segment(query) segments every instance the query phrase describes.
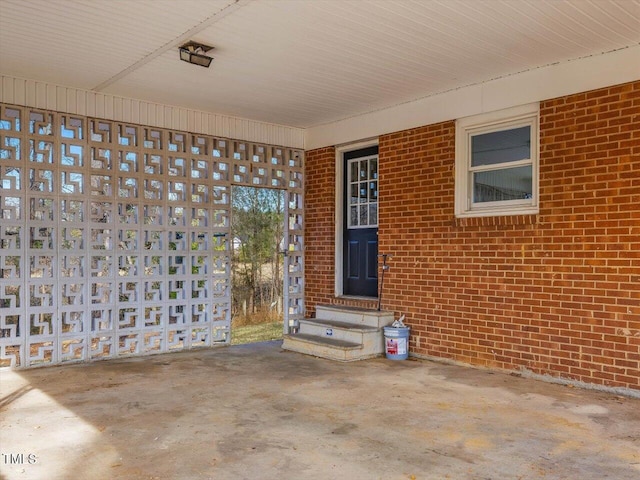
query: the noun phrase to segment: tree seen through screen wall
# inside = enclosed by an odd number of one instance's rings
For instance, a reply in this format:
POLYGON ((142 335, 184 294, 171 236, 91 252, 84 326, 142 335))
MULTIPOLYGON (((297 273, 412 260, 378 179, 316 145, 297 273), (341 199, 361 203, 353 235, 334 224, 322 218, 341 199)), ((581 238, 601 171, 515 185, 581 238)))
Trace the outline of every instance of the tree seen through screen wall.
POLYGON ((234 186, 232 196, 232 210, 231 231, 233 242, 232 273, 232 328, 239 332, 241 328, 254 325, 272 325, 271 334, 257 340, 267 340, 282 334, 283 264, 284 212, 284 196, 282 191, 262 188, 234 186))

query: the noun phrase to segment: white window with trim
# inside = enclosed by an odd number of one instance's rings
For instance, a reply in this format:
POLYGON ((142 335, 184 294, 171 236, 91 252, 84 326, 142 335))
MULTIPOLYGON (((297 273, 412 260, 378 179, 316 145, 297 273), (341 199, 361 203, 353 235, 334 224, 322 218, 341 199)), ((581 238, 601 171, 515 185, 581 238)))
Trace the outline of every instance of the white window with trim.
POLYGON ((460 119, 456 123, 455 215, 461 217, 494 216, 524 214, 533 214, 538 212, 539 105, 537 103, 460 119))

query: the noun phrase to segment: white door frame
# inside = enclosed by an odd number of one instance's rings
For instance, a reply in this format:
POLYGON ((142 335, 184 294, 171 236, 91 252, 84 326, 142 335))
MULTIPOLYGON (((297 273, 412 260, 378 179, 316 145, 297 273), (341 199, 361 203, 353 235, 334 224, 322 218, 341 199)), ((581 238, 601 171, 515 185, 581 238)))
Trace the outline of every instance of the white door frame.
POLYGON ((373 138, 367 140, 336 146, 335 151, 335 232, 334 236, 335 240, 334 248, 335 254, 334 275, 335 279, 334 286, 334 293, 335 297, 344 297, 343 263, 344 259, 344 250, 343 246, 344 240, 344 178, 345 174, 344 167, 344 153, 369 147, 378 146, 379 144, 378 138, 373 138))

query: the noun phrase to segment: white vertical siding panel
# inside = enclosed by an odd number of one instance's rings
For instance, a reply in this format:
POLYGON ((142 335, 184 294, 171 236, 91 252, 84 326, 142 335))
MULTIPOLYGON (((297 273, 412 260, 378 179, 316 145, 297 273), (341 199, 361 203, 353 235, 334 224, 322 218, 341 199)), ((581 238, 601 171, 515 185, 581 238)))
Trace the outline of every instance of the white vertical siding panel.
POLYGON ((35 107, 41 109, 46 108, 46 88, 42 88, 39 82, 34 82, 30 86, 32 89, 32 94, 34 99, 33 103, 35 107))
POLYGON ((57 105, 57 87, 54 85, 46 84, 42 84, 45 90, 46 109, 53 110, 58 110, 57 105))
POLYGON ((13 83, 13 87, 14 101, 16 104, 23 105, 27 105, 26 98, 26 81, 20 79, 16 79, 13 83))
POLYGON ((196 116, 198 120, 198 130, 196 131, 203 133, 207 133, 209 130, 209 117, 211 116, 203 112, 201 112, 196 116))
POLYGON ((37 101, 35 81, 30 80, 25 83, 25 105, 32 107, 36 107, 37 101))
POLYGON ((186 130, 186 126, 183 122, 183 109, 175 107, 174 109, 173 116, 174 120, 175 118, 176 128, 178 130, 186 130))
POLYGON ((130 122, 130 117, 126 111, 123 99, 119 97, 107 96, 113 108, 112 113, 112 119, 121 118, 126 119, 125 122, 130 122))
POLYGON ((131 100, 129 99, 119 97, 115 97, 116 102, 116 106, 121 110, 115 114, 116 118, 120 117, 128 119, 125 121, 132 123, 137 123, 133 121, 133 117, 131 109, 131 100))
POLYGON ((141 124, 149 125, 149 111, 150 105, 145 102, 140 102, 139 107, 139 120, 141 124))
POLYGON ((149 124, 153 126, 157 126, 161 125, 161 123, 163 116, 163 110, 160 106, 155 104, 151 104, 149 111, 149 124))
POLYGON ((273 139, 270 143, 274 143, 279 142, 280 139, 278 135, 277 136, 277 131, 274 129, 272 125, 266 124, 262 126, 262 133, 264 138, 268 138, 273 139))
POLYGON ((162 112, 162 116, 161 121, 158 125, 164 128, 171 128, 172 122, 172 108, 168 106, 164 106, 158 109, 162 112))
POLYGON ((176 130, 180 130, 180 109, 176 107, 172 107, 171 110, 171 122, 172 128, 176 130))
POLYGON ((243 140, 245 139, 245 135, 243 133, 243 127, 242 123, 239 119, 235 119, 230 122, 231 124, 232 132, 232 137, 238 139, 243 140))
POLYGON ((235 138, 235 121, 219 115, 221 123, 226 132, 226 136, 230 138, 235 138))
POLYGON ((98 93, 96 96, 96 108, 98 116, 109 119, 111 118, 108 114, 108 110, 107 103, 105 97, 105 95, 103 94, 98 93))
POLYGON ((106 118, 111 119, 115 119, 114 110, 114 98, 110 95, 103 95, 103 98, 106 118))
POLYGON ((153 104, 153 108, 150 111, 150 124, 154 126, 159 127, 163 126, 165 114, 164 106, 157 104, 153 104))
POLYGON ((182 108, 179 110, 180 116, 181 130, 187 131, 189 130, 188 126, 189 124, 188 120, 188 116, 189 110, 182 108))
POLYGON ((223 121, 222 117, 218 115, 214 115, 215 123, 215 125, 213 133, 214 135, 218 135, 224 137, 230 137, 230 134, 227 123, 223 121))
POLYGON ((95 110, 94 115, 98 117, 105 118, 107 118, 105 113, 104 102, 104 95, 96 92, 95 97, 95 110))
MULTIPOLYGON (((89 92, 87 106, 88 104, 88 113, 89 115, 101 118, 99 114, 98 113, 98 95, 94 92, 89 92)), ((102 113, 102 109, 100 109, 100 113, 102 113)))
POLYGON ((67 102, 67 89, 63 87, 58 86, 54 86, 55 91, 55 95, 53 101, 50 101, 49 104, 54 106, 48 108, 59 111, 68 112, 67 107, 68 107, 67 102))
POLYGON ((197 123, 196 119, 197 115, 196 112, 187 110, 189 111, 186 112, 187 116, 187 125, 186 130, 189 131, 199 132, 199 128, 197 128, 198 121, 197 123))
POLYGON ((189 130, 198 133, 206 133, 207 129, 206 128, 207 120, 206 115, 202 112, 193 112, 193 116, 190 121, 189 126, 189 130))
POLYGON ((165 122, 167 122, 166 127, 171 128, 175 130, 179 130, 179 113, 177 107, 169 107, 165 115, 165 122))
POLYGON ((264 133, 266 126, 258 122, 248 121, 248 131, 249 139, 255 139, 254 141, 260 142, 264 143, 264 133))
POLYGON ((223 137, 228 137, 228 132, 224 131, 224 126, 221 119, 219 115, 213 114, 211 116, 211 123, 210 128, 211 134, 223 137))
POLYGON ((165 120, 167 117, 167 110, 165 106, 159 105, 155 105, 155 117, 153 120, 155 126, 161 127, 165 127, 166 125, 165 120))
POLYGON ((36 107, 36 94, 35 81, 29 80, 25 82, 25 105, 32 107, 36 107))
POLYGON ((177 107, 173 107, 172 110, 172 121, 171 123, 176 126, 172 128, 176 130, 182 130, 181 123, 181 109, 177 107))
POLYGON ((173 114, 174 116, 173 108, 169 106, 165 106, 161 109, 163 110, 163 115, 162 122, 164 122, 160 125, 164 128, 172 128, 173 122, 173 114))
POLYGON ((203 112, 198 112, 200 113, 196 115, 197 121, 197 132, 205 134, 208 133, 209 129, 209 115, 203 112))
POLYGON ((178 128, 174 127, 175 123, 174 118, 174 108, 173 108, 169 106, 165 106, 164 109, 164 123, 162 126, 166 128, 176 129, 178 128))
POLYGON ((232 129, 231 135, 233 138, 244 139, 245 137, 242 132, 242 125, 240 120, 239 119, 235 119, 235 120, 231 122, 232 129))
POLYGON ((203 133, 208 133, 209 129, 209 117, 211 116, 203 112, 198 112, 200 113, 195 116, 198 120, 198 127, 197 131, 203 133))
POLYGON ((275 133, 273 130, 272 126, 268 124, 263 124, 260 129, 261 131, 261 137, 266 138, 273 138, 273 142, 272 143, 278 144, 280 143, 275 143, 280 141, 280 139, 273 135, 275 133))
POLYGON ((7 76, 0 76, 0 101, 8 103, 81 115, 125 122, 179 130, 228 138, 300 148, 304 146, 304 130, 295 128, 258 122, 205 112, 151 103, 135 99, 131 99, 89 91, 7 76))
POLYGON ((129 110, 132 122, 140 124, 140 101, 136 100, 130 100, 129 105, 129 110))
POLYGON ((27 84, 27 101, 31 107, 42 108, 38 104, 38 87, 35 81, 30 80, 27 84))
POLYGON ((81 115, 85 115, 86 117, 87 105, 87 93, 83 91, 79 90, 76 90, 76 97, 77 113, 81 115))
POLYGON ((199 124, 199 128, 198 131, 202 133, 208 133, 210 128, 210 115, 203 112, 199 112, 201 113, 197 116, 199 124))
POLYGON ((246 140, 250 138, 249 136, 250 122, 246 120, 241 120, 240 122, 242 134, 242 139, 246 140))
POLYGON ((26 81, 22 80, 17 80, 13 82, 13 89, 14 99, 15 103, 22 105, 27 105, 26 94, 26 81))
POLYGON ((15 90, 15 82, 13 79, 3 76, 2 78, 2 82, 0 85, 1 89, 0 90, 0 101, 7 103, 12 103, 16 104, 19 103, 15 101, 14 88, 15 90))
POLYGON ((95 92, 87 92, 86 97, 86 106, 85 110, 87 116, 97 116, 95 113, 95 106, 96 98, 95 92))
POLYGON ((77 107, 77 98, 75 89, 65 89, 65 99, 66 109, 69 113, 78 114, 77 107))
POLYGON ((221 121, 225 128, 227 133, 227 136, 231 138, 236 138, 235 119, 230 119, 223 117, 221 117, 221 121))
POLYGON ((215 128, 215 120, 213 115, 211 114, 206 114, 206 113, 202 115, 203 119, 203 129, 202 131, 208 134, 213 134, 211 133, 215 128))

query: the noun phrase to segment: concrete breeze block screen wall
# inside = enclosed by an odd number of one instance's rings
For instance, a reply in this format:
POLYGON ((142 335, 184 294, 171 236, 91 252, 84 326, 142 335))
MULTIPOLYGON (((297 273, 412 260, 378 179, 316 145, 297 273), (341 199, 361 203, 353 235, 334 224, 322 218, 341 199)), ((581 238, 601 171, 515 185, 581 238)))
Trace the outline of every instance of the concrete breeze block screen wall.
MULTIPOLYGON (((410 349, 413 354, 444 358, 492 368, 527 371, 605 386, 640 389, 640 81, 540 102, 540 212, 536 215, 456 219, 454 210, 455 120, 380 136, 379 141, 379 251, 393 255, 385 280, 382 308, 405 314, 411 329, 410 349)), ((331 147, 307 152, 306 212, 306 312, 312 315, 315 304, 328 303, 375 307, 376 303, 334 297, 335 149, 331 147)))

